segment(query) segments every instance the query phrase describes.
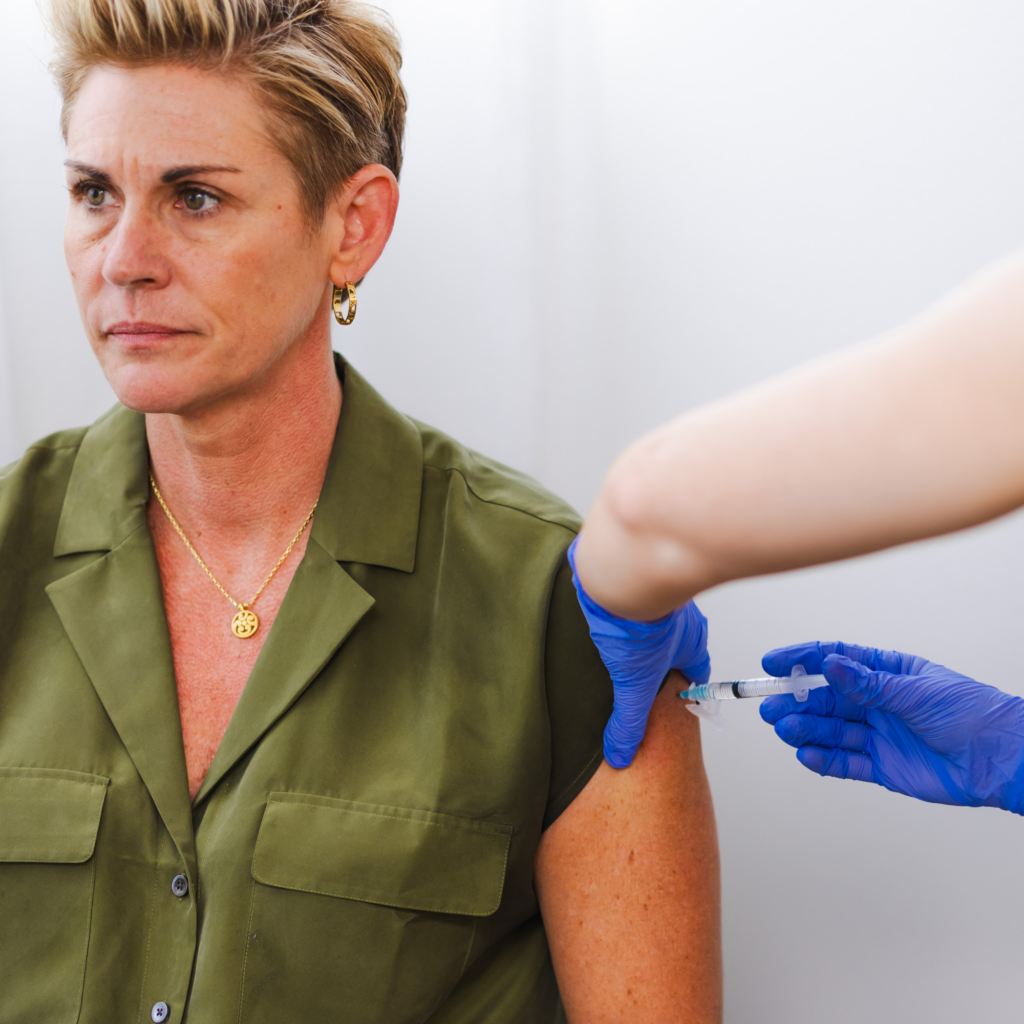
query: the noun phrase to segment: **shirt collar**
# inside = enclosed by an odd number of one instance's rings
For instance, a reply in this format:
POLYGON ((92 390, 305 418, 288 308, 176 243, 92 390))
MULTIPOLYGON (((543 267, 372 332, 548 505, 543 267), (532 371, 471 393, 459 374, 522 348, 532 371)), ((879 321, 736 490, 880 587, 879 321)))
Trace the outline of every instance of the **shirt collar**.
MULTIPOLYGON (((390 406, 352 367, 336 355, 335 360, 345 390, 338 427, 310 537, 337 561, 371 564, 408 572, 414 568, 423 472, 422 442, 417 426, 390 406)), ((98 420, 84 435, 70 477, 55 541, 54 556, 113 549, 145 522, 148 493, 148 454, 144 416, 119 405, 98 420)))
POLYGON ((144 415, 117 405, 89 428, 83 437, 71 472, 56 536, 54 554, 59 556, 82 552, 111 550, 147 521, 145 510, 148 493, 148 454, 144 415))
POLYGON ((414 569, 423 475, 423 450, 420 432, 413 422, 393 409, 354 369, 336 354, 336 364, 345 391, 336 437, 310 538, 320 544, 336 561, 364 563, 410 572, 414 569))

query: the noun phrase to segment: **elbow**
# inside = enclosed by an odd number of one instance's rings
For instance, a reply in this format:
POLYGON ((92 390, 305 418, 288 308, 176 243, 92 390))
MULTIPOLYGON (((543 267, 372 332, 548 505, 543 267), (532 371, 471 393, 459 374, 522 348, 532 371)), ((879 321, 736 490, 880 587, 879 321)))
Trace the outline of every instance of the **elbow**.
POLYGON ((694 504, 691 489, 681 485, 678 475, 661 455, 656 438, 645 438, 626 451, 610 469, 588 525, 607 543, 605 551, 612 550, 618 553, 620 584, 631 583, 646 595, 643 604, 670 610, 709 586, 719 582, 713 545, 703 542, 690 514, 694 504))
POLYGON ((603 492, 604 507, 615 532, 627 540, 634 557, 640 558, 653 569, 659 567, 669 575, 677 573, 685 566, 689 572, 699 559, 700 552, 693 542, 686 519, 686 506, 691 503, 689 498, 681 500, 669 467, 659 466, 656 452, 649 451, 650 442, 642 442, 625 453, 610 469, 603 492))
POLYGON ((659 532, 658 507, 664 500, 664 495, 658 495, 658 474, 652 471, 642 449, 636 445, 621 456, 611 467, 604 483, 599 501, 617 531, 634 539, 638 542, 655 540, 659 532))

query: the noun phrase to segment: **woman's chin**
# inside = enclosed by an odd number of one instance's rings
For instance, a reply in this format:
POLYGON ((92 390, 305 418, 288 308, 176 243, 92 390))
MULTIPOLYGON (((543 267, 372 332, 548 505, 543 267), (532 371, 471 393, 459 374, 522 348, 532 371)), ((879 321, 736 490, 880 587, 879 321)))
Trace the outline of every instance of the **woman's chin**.
POLYGON ((119 402, 127 408, 143 413, 183 413, 205 404, 224 391, 222 387, 206 386, 202 376, 183 367, 175 368, 139 365, 119 366, 105 374, 119 402))

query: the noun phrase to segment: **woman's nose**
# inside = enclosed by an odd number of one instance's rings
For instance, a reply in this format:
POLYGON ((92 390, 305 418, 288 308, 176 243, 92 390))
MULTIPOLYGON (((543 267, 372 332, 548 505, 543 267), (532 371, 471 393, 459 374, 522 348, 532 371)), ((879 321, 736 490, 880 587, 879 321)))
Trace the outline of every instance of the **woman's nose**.
POLYGON ((167 284, 169 277, 169 265, 166 254, 166 240, 153 218, 144 211, 133 211, 129 206, 123 212, 108 239, 108 246, 103 263, 103 277, 110 284, 123 288, 160 288, 167 284))

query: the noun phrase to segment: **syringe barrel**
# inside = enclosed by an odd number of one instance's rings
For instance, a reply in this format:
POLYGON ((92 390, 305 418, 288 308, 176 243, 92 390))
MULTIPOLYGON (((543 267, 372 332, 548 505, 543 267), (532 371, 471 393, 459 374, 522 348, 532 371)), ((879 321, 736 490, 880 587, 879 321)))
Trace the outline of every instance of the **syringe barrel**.
POLYGON ((762 697, 782 693, 791 693, 823 686, 826 682, 822 674, 782 677, 764 677, 733 681, 712 682, 691 688, 684 694, 690 699, 700 702, 762 697))
POLYGON ((705 684, 695 687, 691 687, 688 693, 689 698, 698 702, 707 701, 716 701, 736 699, 742 695, 736 689, 738 684, 730 682, 715 682, 705 684))
POLYGON ((764 677, 745 680, 733 684, 740 697, 760 697, 782 693, 790 693, 817 688, 826 684, 826 680, 822 674, 782 677, 764 677))
MULTIPOLYGON (((740 697, 761 697, 785 692, 791 685, 791 677, 765 677, 745 680, 735 684, 736 689, 738 689, 740 697)), ((807 676, 798 677, 802 685, 806 685, 807 676)))

